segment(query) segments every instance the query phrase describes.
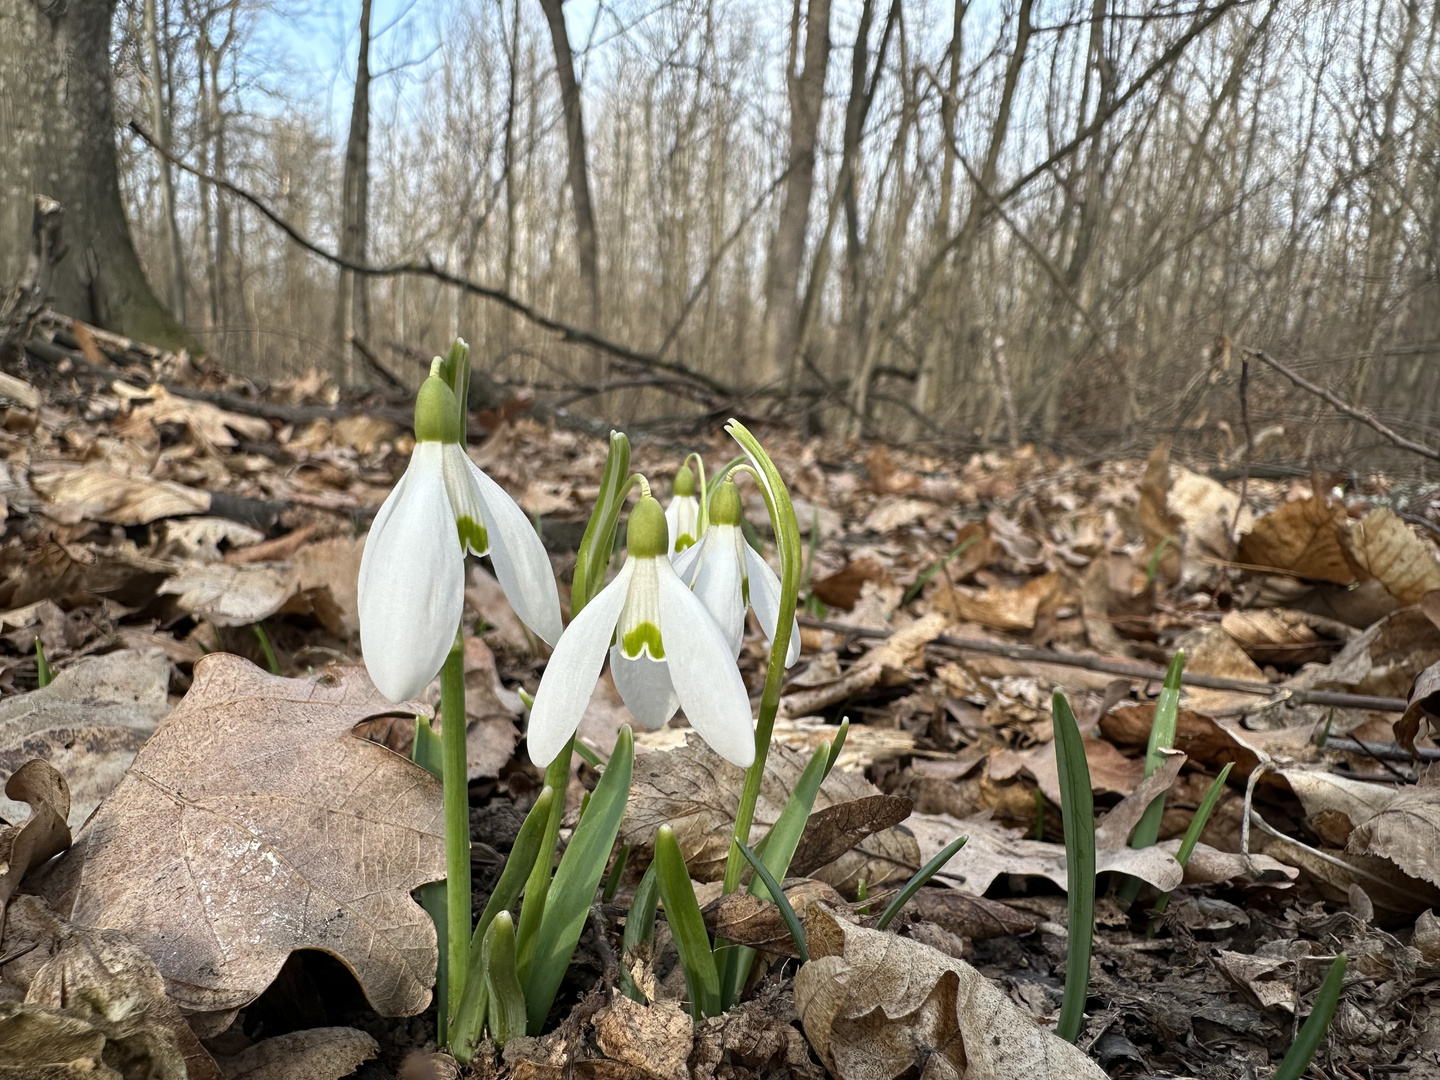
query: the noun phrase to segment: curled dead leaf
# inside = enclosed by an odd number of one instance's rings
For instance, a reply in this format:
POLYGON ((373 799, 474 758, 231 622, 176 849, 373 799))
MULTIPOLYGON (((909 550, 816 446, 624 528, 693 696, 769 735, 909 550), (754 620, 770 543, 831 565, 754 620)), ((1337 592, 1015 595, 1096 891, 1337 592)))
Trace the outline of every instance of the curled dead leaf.
POLYGON ((1255 568, 1285 572, 1298 578, 1349 585, 1363 574, 1351 552, 1347 518, 1344 506, 1319 494, 1306 498, 1287 502, 1257 520, 1252 530, 1240 539, 1238 554, 1239 561, 1255 568))
POLYGON ((384 713, 425 711, 418 703, 390 704, 358 668, 333 669, 302 680, 273 677, 238 657, 213 653, 196 666, 194 684, 167 724, 141 750, 123 781, 81 832, 46 884, 58 907, 78 924, 123 929, 153 957, 172 997, 188 1011, 208 1013, 238 1009, 265 990, 293 949, 316 948, 336 954, 355 974, 372 1005, 383 1014, 414 1014, 428 1005, 437 957, 434 925, 409 893, 444 874, 440 781, 407 760, 350 732, 363 719, 384 713))
POLYGON ((62 524, 73 524, 87 520, 127 526, 141 525, 164 518, 208 513, 212 499, 208 492, 144 476, 131 476, 98 463, 75 469, 31 477, 31 486, 45 500, 42 506, 45 515, 62 524))
MULTIPOLYGON (((773 902, 738 891, 723 895, 705 905, 702 911, 707 928, 726 940, 776 955, 798 958, 798 951, 778 907, 773 902)), ((846 902, 832 886, 806 878, 790 878, 780 884, 787 899, 803 926, 819 904, 842 908, 846 902)))
POLYGON ((71 834, 66 822, 70 801, 68 788, 62 775, 45 761, 36 759, 23 765, 11 775, 5 785, 6 798, 30 804, 31 815, 21 823, 0 827, 0 941, 3 937, 6 908, 28 871, 41 865, 70 846, 71 834))
POLYGON ((1410 692, 1406 709, 1401 718, 1394 723, 1393 728, 1398 743, 1410 752, 1415 753, 1414 741, 1419 733, 1421 723, 1428 721, 1431 731, 1440 730, 1440 663, 1435 663, 1418 675, 1410 692))
POLYGON ((1043 1028, 1013 1004, 1005 993, 965 963, 919 942, 849 924, 823 912, 815 917, 808 937, 811 959, 795 977, 795 1006, 810 1043, 829 1071, 840 1080, 890 1080, 908 1074, 959 1080, 1099 1080, 1106 1074, 1081 1051, 1043 1028))
POLYGON ((327 1027, 301 1030, 265 1039, 220 1062, 225 1080, 339 1080, 354 1073, 361 1064, 375 1056, 379 1048, 374 1038, 364 1032, 349 1027, 327 1027))
POLYGON ((1351 540, 1356 561, 1360 568, 1379 581, 1400 604, 1407 606, 1418 604, 1427 591, 1440 589, 1440 567, 1434 548, 1423 540, 1389 508, 1382 506, 1372 510, 1351 528, 1351 540))

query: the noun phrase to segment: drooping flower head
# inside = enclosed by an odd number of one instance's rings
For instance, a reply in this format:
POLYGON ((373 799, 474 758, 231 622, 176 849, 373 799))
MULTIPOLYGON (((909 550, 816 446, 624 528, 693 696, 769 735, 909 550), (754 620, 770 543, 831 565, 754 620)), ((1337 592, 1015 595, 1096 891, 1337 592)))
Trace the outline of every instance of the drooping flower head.
MULTIPOLYGON (((719 484, 709 503, 709 523, 700 542, 674 559, 674 571, 691 587, 724 633, 733 656, 738 657, 743 642, 746 609, 753 608, 766 639, 773 641, 779 616, 781 585, 775 572, 746 540, 742 528, 742 503, 735 483, 727 478, 719 484)), ((792 626, 785 666, 792 666, 801 654, 798 621, 792 626)))
POLYGON ((545 642, 557 642, 561 629, 559 601, 548 556, 528 518, 503 489, 474 464, 464 452, 460 409, 451 388, 433 369, 417 395, 414 432, 417 440, 406 472, 376 514, 362 556, 358 584, 361 643, 367 670, 379 691, 396 703, 416 697, 438 673, 455 639, 464 607, 464 554, 490 555, 497 579, 519 618, 545 642))
POLYGON ((689 466, 683 464, 676 474, 673 486, 673 496, 665 511, 665 518, 671 539, 670 556, 672 558, 691 547, 699 539, 701 503, 696 496, 695 476, 689 466))
POLYGON ((748 695, 725 636, 695 594, 676 575, 667 556, 671 550, 666 515, 647 490, 631 513, 627 530, 627 558, 614 579, 583 608, 559 639, 535 696, 527 737, 531 761, 543 768, 558 755, 579 724, 608 651, 615 683, 629 711, 647 728, 660 728, 682 706, 691 725, 722 757, 743 768, 754 762, 753 726, 748 695))

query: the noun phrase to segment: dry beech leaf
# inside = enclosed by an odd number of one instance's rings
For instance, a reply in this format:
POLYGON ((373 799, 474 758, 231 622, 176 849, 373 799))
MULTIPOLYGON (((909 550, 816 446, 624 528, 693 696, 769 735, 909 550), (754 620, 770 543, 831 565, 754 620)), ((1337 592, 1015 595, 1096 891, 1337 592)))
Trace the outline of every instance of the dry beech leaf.
MULTIPOLYGON (((7 982, 25 991, 23 1010, 7 1019, 0 1010, 0 1063, 22 1065, 20 1072, 9 1074, 0 1066, 0 1077, 46 1075, 38 1070, 26 1073, 23 1067, 50 1063, 43 1054, 54 1049, 44 1045, 38 1058, 23 1042, 24 1030, 37 1026, 68 1042, 85 1037, 93 1049, 80 1056, 127 1063, 126 1076, 141 1075, 159 1080, 221 1080, 221 1074, 184 1019, 177 1005, 166 996, 164 983, 151 959, 120 930, 80 928, 54 916, 37 896, 21 896, 13 906, 12 931, 7 931, 4 951, 13 955, 24 949, 24 965, 17 973, 6 972, 7 982)), ((107 1075, 103 1072, 83 1072, 86 1076, 107 1075)))
MULTIPOLYGON (((1315 623, 1330 623, 1329 629, 1338 629, 1342 624, 1335 624, 1309 613, 1283 608, 1267 608, 1247 611, 1236 610, 1226 613, 1221 622, 1221 627, 1256 662, 1281 664, 1292 667, 1328 659, 1341 643, 1324 635, 1316 628, 1315 623)), ((1345 627, 1344 641, 1354 636, 1350 628, 1345 627)))
POLYGON ((1357 825, 1351 834, 1346 849, 1349 854, 1383 857, 1393 863, 1408 876, 1440 887, 1440 786, 1423 783, 1419 786, 1401 789, 1386 805, 1367 820, 1357 825))
POLYGON ((1177 465, 1171 465, 1169 491, 1166 505, 1170 518, 1177 526, 1181 546, 1180 565, 1180 581, 1183 586, 1194 588, 1215 574, 1217 560, 1231 560, 1235 550, 1232 529, 1236 532, 1248 532, 1253 525, 1253 516, 1248 507, 1240 507, 1238 518, 1236 511, 1241 497, 1217 481, 1177 465))
POLYGON ((828 607, 851 611, 860 597, 863 586, 866 581, 880 582, 886 579, 886 571, 876 559, 863 558, 849 563, 839 571, 813 582, 812 593, 828 607))
POLYGON ((297 1031, 265 1039, 220 1062, 225 1080, 339 1080, 352 1074, 362 1063, 377 1055, 378 1046, 374 1038, 363 1032, 349 1027, 325 1027, 297 1031))
POLYGON ((1361 575, 1349 548, 1349 530, 1344 506, 1323 496, 1313 495, 1307 498, 1285 503, 1256 521, 1253 529, 1239 540, 1238 558, 1241 563, 1264 570, 1281 571, 1303 579, 1349 585, 1361 575))
POLYGON ((1416 605, 1429 590, 1440 589, 1440 566, 1433 547, 1424 541, 1388 507, 1377 507, 1351 526, 1351 540, 1355 558, 1360 568, 1379 581, 1394 598, 1405 606, 1416 605))
POLYGON ((141 525, 164 518, 209 513, 211 500, 209 493, 153 478, 130 476, 98 464, 76 469, 31 477, 31 486, 44 500, 41 507, 46 516, 65 525, 89 520, 127 526, 141 525))
MULTIPOLYGON (((935 877, 974 895, 983 895, 997 877, 1011 873, 1046 878, 1063 890, 1068 886, 1064 845, 1024 839, 1018 830, 1010 830, 983 816, 958 819, 946 814, 912 814, 903 827, 913 833, 919 847, 921 859, 927 861, 960 834, 970 839, 935 877)), ((1157 845, 1138 850, 1124 847, 1097 850, 1097 872, 1116 871, 1138 877, 1164 892, 1172 890, 1180 884, 1184 873, 1172 854, 1157 845)))
MULTIPOLYGON (((121 780, 138 750, 168 711, 169 663, 160 649, 141 652, 126 650, 83 659, 58 672, 49 686, 0 701, 0 776, 7 776, 31 758, 45 759, 66 778, 70 799, 68 822, 72 830, 78 829, 100 802, 121 780)), ((26 807, 7 798, 0 800, 0 818, 14 822, 26 816, 26 807)))
POLYGON ((361 720, 384 713, 424 711, 418 703, 390 704, 358 668, 338 668, 302 680, 273 677, 240 658, 216 653, 196 664, 194 685, 163 728, 142 748, 128 774, 62 858, 51 890, 74 923, 123 929, 154 958, 172 997, 188 1011, 215 1013, 241 1008, 269 985, 292 950, 315 947, 336 955, 354 972, 372 1005, 384 1015, 410 1015, 427 1007, 437 958, 434 924, 410 896, 411 889, 444 876, 440 781, 399 755, 350 733, 361 720))
POLYGON ((36 759, 24 764, 11 775, 5 785, 6 798, 30 804, 31 814, 23 823, 0 827, 0 940, 2 940, 7 905, 29 870, 40 866, 70 846, 71 833, 66 821, 70 806, 69 792, 63 776, 45 761, 36 759))
POLYGON ((892 1080, 905 1074, 931 1080, 1102 1080, 1106 1074, 1080 1050, 1041 1027, 973 967, 916 941, 846 923, 822 912, 813 919, 807 938, 812 959, 795 975, 795 1007, 811 1045, 832 1075, 841 1080, 892 1080))
POLYGON ((1300 801, 1311 826, 1324 841, 1334 847, 1344 847, 1353 829, 1369 820, 1391 803, 1397 793, 1395 785, 1372 783, 1313 769, 1295 767, 1277 770, 1300 801))
MULTIPOLYGON (((693 879, 712 882, 722 878, 744 772, 720 758, 692 731, 682 747, 637 755, 631 794, 621 826, 621 841, 647 850, 660 824, 672 825, 693 879)), ((895 827, 871 835, 838 859, 810 874, 847 893, 862 876, 874 887, 896 877, 906 877, 921 864, 914 838, 895 827)), ((754 843, 775 822, 810 756, 777 742, 772 744, 757 804, 750 842, 754 843)), ((882 794, 862 776, 836 767, 824 781, 816 798, 814 813, 836 805, 882 794)))
POLYGON ((694 1023, 677 1001, 659 1001, 644 1006, 620 994, 614 994, 609 1007, 597 1014, 594 1021, 596 1044, 607 1059, 635 1070, 631 1075, 659 1080, 687 1080, 690 1074, 687 1063, 694 1043, 694 1023))
POLYGON ((892 795, 876 794, 835 804, 815 811, 808 818, 789 870, 791 876, 803 876, 840 858, 871 835, 899 824, 908 817, 914 806, 910 799, 892 795))
MULTIPOLYGON (((778 908, 773 902, 744 892, 737 891, 719 897, 705 905, 702 911, 707 928, 726 940, 776 955, 798 958, 798 951, 778 908)), ((843 908, 845 901, 835 889, 827 884, 807 878, 788 878, 780 884, 787 900, 804 927, 819 905, 843 908)))
POLYGON ((1011 907, 999 901, 973 895, 957 889, 926 886, 919 890, 904 909, 915 918, 933 923, 962 938, 981 940, 1028 933, 1036 929, 1042 921, 1038 916, 1011 907))
POLYGON ((1151 775, 1142 779, 1132 792, 1097 820, 1095 827, 1095 843, 1098 850, 1118 848, 1127 843, 1131 833, 1154 799, 1168 790, 1173 785, 1186 758, 1182 751, 1164 750, 1163 764, 1151 775))
POLYGON ((936 608, 958 620, 978 623, 989 628, 1004 630, 1028 630, 1034 628, 1039 612, 1054 605, 1064 588, 1059 573, 1053 571, 1012 589, 993 587, 983 590, 969 589, 962 586, 941 588, 935 595, 933 602, 936 608))
POLYGON ((273 433, 269 423, 266 419, 226 411, 208 402, 183 398, 172 395, 159 385, 153 385, 145 392, 150 401, 134 408, 123 424, 117 425, 117 431, 132 436, 143 426, 153 429, 163 424, 184 424, 198 441, 211 447, 230 448, 239 444, 232 432, 252 442, 270 441, 273 433))
POLYGON ((183 565, 178 573, 164 581, 155 591, 160 595, 174 595, 181 610, 222 627, 244 626, 262 621, 278 612, 298 589, 292 568, 283 565, 206 563, 192 562, 183 565))

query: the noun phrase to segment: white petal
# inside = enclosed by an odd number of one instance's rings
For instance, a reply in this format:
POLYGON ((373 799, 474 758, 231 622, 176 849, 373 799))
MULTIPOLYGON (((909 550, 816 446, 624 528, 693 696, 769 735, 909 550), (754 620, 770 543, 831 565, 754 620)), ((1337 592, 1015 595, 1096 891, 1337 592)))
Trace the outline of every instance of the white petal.
POLYGON ((439 442, 417 442, 409 467, 376 516, 363 551, 358 580, 358 600, 362 652, 373 683, 389 700, 399 702, 417 697, 437 674, 453 643, 463 609, 463 558, 443 477, 439 442))
POLYGON ((693 576, 693 590, 725 635, 733 657, 738 657, 743 642, 746 606, 742 590, 743 580, 736 546, 745 543, 736 525, 717 525, 708 530, 705 541, 706 549, 693 576))
POLYGON ((671 547, 670 558, 674 559, 681 551, 689 550, 698 539, 699 500, 694 496, 674 496, 665 511, 671 547), (691 540, 684 548, 679 548, 682 538, 688 536, 691 540))
MULTIPOLYGON (((778 577, 768 564, 749 544, 742 541, 743 555, 746 563, 749 586, 749 601, 755 611, 762 630, 768 640, 773 641, 779 614, 781 586, 778 577)), ((793 623, 786 661, 786 667, 792 666, 800 656, 800 635, 797 620, 793 623)))
POLYGON ((468 551, 477 556, 485 556, 489 551, 488 529, 478 489, 470 474, 473 465, 459 443, 443 444, 442 457, 446 487, 451 503, 459 534, 468 551))
POLYGON ((635 659, 627 658, 617 644, 610 649, 611 670, 616 687, 629 711, 642 726, 654 730, 664 726, 679 708, 679 701, 673 688, 667 662, 650 659, 647 654, 635 659))
POLYGON ((553 571, 542 541, 528 518, 509 495, 466 457, 475 484, 490 543, 490 555, 497 579, 516 614, 535 633, 552 646, 560 639, 562 627, 558 596, 553 571))
POLYGON ((662 637, 672 684, 691 725, 719 755, 744 769, 754 761, 754 733, 748 695, 724 635, 698 599, 662 559, 659 580, 662 637))
POLYGON ((576 729, 592 694, 625 601, 634 566, 628 559, 613 581, 588 603, 560 636, 537 689, 527 734, 529 754, 533 763, 542 769, 555 758, 576 729))

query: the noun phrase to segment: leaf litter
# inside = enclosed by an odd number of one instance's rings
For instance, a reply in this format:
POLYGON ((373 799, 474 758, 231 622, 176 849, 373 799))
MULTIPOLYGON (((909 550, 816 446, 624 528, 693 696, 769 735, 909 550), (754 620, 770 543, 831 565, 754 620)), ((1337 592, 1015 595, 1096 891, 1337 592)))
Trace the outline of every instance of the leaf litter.
MULTIPOLYGON (((1279 1056, 1336 951, 1353 960, 1322 1068, 1327 1076, 1440 1075, 1440 941, 1434 729, 1440 644, 1436 500, 1393 501, 1386 477, 1338 493, 1306 479, 1223 482, 1179 463, 1164 444, 1146 459, 1075 463, 1033 448, 957 456, 798 438, 778 430, 765 438, 791 485, 810 558, 801 664, 791 671, 757 823, 772 821, 812 748, 850 717, 846 751, 818 798, 787 893, 811 936, 811 963, 798 972, 774 905, 748 897, 715 898, 706 918, 772 957, 747 1003, 698 1026, 687 1019, 663 923, 654 955, 637 958, 658 997, 642 1006, 613 992, 619 921, 656 827, 675 826, 696 879, 717 878, 738 778, 680 730, 646 736, 624 834, 632 853, 614 905, 599 904, 578 955, 569 1016, 551 1036, 517 1040, 474 1075, 753 1076, 1012 1075, 1021 1062, 1045 1075, 1263 1075, 1279 1056), (1073 698, 1099 809, 1109 814, 1088 1019, 1077 1052, 1049 1037, 1063 987, 1066 884, 1048 696, 1057 685, 1073 698), (1188 685, 1180 711, 1173 770, 1140 785, 1158 681, 1085 667, 1086 657, 1155 666, 1183 645, 1191 673, 1269 685, 1269 694, 1188 685), (894 888, 959 833, 970 841, 885 934, 868 928, 894 888), (1211 778, 1233 761, 1230 783, 1182 874, 1174 852, 1211 778), (1167 792, 1160 844, 1136 852, 1125 834, 1158 785, 1167 792), (1128 914, 1103 895, 1121 872, 1151 885, 1128 914), (1301 700, 1310 691, 1399 699, 1395 710, 1301 700), (1002 1060, 990 1065, 974 1024, 1000 1037, 1002 1060), (1154 896, 1173 889, 1168 911, 1151 926, 1154 896), (1049 651, 1023 660, 1002 653, 1008 646, 1049 651)), ((9 513, 0 542, 0 779, 12 782, 0 809, 0 893, 12 897, 0 950, 0 1038, 26 1039, 99 1075, 145 1050, 157 1077, 188 1059, 190 1076, 342 1076, 373 1054, 367 1075, 459 1075, 433 1048, 433 930, 408 893, 441 872, 438 786, 404 761, 414 723, 375 695, 358 671, 354 582, 365 524, 405 466, 411 435, 378 415, 286 420, 284 409, 336 406, 339 395, 318 375, 257 391, 220 371, 167 360, 168 389, 145 358, 130 357, 81 396, 59 381, 16 396, 0 438, 9 513), (133 1005, 119 1013, 52 989, 87 980, 133 1005), (338 930, 366 903, 375 936, 338 930), (58 678, 37 690, 37 638, 58 678)), ((482 564, 467 582, 466 677, 478 906, 506 852, 540 779, 525 756, 520 688, 533 693, 547 653, 517 622, 482 564)), ((605 441, 510 412, 473 456, 541 518, 563 596, 605 441)), ((721 460, 714 432, 685 432, 678 443, 636 439, 636 466, 658 480, 690 449, 721 460)), ((602 679, 581 732, 603 757, 625 712, 602 679)), ((763 680, 764 644, 751 634, 740 659, 752 691, 763 680)), ((570 805, 595 776, 577 770, 570 805)))

